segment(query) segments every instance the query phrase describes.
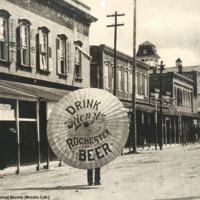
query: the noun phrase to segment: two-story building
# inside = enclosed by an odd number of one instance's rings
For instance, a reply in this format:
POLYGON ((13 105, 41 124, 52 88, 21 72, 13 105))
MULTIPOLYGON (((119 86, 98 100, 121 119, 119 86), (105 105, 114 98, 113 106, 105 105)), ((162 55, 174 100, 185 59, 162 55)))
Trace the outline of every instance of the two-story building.
MULTIPOLYGON (((139 60, 137 60, 135 81, 136 85, 136 97, 137 133, 137 141, 139 145, 143 145, 146 140, 150 140, 149 136, 150 124, 150 118, 153 111, 155 108, 149 105, 149 65, 139 60)), ((90 50, 90 54, 92 57, 90 73, 91 87, 103 89, 111 93, 114 93, 114 49, 104 44, 99 45, 91 45, 90 50)), ((133 64, 133 58, 125 53, 116 50, 116 95, 121 101, 127 109, 128 114, 129 112, 130 121, 131 123, 132 109, 132 84, 133 76, 132 72, 133 64)), ((131 127, 128 141, 126 146, 132 146, 132 142, 133 132, 131 127)))
MULTIPOLYGON (((163 72, 162 95, 162 106, 163 110, 162 117, 163 115, 162 128, 162 143, 166 144, 179 143, 184 143, 191 142, 191 133, 191 129, 194 121, 198 120, 197 105, 197 93, 196 74, 193 72, 189 74, 185 75, 182 72, 182 63, 179 58, 176 62, 176 68, 167 68, 167 66, 163 72)), ((157 53, 155 45, 147 41, 140 45, 137 54, 137 59, 139 59, 145 63, 149 64, 151 69, 149 73, 150 73, 149 87, 150 91, 150 104, 155 106, 155 101, 157 101, 154 113, 157 112, 159 120, 160 118, 160 93, 161 85, 160 81, 161 75, 158 66, 158 59, 160 58, 157 53)), ((160 122, 154 115, 153 120, 154 128, 152 125, 152 131, 151 138, 155 141, 155 137, 156 127, 158 133, 157 138, 159 142, 161 136, 159 132, 160 130, 160 122)))
MULTIPOLYGON (((0 114, 1 143, 0 146, 0 163, 13 164, 17 164, 19 169, 20 165, 28 161, 38 163, 38 170, 40 167, 40 159, 44 160, 49 158, 48 149, 48 144, 46 134, 46 123, 50 112, 56 102, 67 93, 76 89, 86 87, 90 87, 90 68, 89 41, 89 30, 91 23, 98 20, 90 14, 90 8, 86 5, 77 0, 1 0, 0 5, 0 114)), ((0 168, 4 168, 3 164, 0 168)))
MULTIPOLYGON (((163 135, 162 139, 164 144, 180 143, 185 144, 191 142, 193 137, 191 129, 192 129, 194 123, 198 118, 196 97, 194 97, 194 80, 191 79, 183 75, 183 74, 172 71, 171 72, 166 68, 167 72, 163 71, 163 88, 162 86, 163 94, 163 104, 162 106, 167 108, 163 113, 163 120, 162 124, 163 128, 163 135), (164 100, 164 95, 169 92, 169 98, 164 100)), ((155 71, 150 76, 150 91, 156 88, 160 89, 160 79, 161 75, 155 71)))

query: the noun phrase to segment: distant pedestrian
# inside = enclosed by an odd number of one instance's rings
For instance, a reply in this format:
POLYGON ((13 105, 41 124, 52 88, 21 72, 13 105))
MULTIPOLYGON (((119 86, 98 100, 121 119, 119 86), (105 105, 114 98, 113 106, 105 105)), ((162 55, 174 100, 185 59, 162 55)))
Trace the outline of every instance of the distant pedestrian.
POLYGON ((87 177, 88 185, 93 185, 93 170, 94 172, 95 177, 94 180, 94 185, 101 185, 100 178, 101 180, 100 175, 100 170, 102 169, 98 168, 95 168, 95 170, 91 169, 88 169, 87 172, 87 177))

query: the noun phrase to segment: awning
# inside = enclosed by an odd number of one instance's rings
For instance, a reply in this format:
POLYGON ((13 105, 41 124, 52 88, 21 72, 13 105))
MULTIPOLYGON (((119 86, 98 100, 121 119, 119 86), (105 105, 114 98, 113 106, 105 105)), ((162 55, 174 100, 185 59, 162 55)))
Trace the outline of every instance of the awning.
MULTIPOLYGON (((154 107, 150 105, 142 104, 140 104, 136 103, 136 110, 143 111, 144 112, 151 113, 155 111, 154 107)), ((132 102, 126 102, 120 99, 124 106, 126 108, 130 109, 132 112, 132 102)))
POLYGON ((65 90, 63 90, 52 88, 27 84, 16 82, 7 81, 3 80, 0 80, 0 98, 4 98, 15 99, 33 101, 37 101, 38 99, 42 100, 51 101, 59 101, 62 97, 70 92, 71 91, 65 90))

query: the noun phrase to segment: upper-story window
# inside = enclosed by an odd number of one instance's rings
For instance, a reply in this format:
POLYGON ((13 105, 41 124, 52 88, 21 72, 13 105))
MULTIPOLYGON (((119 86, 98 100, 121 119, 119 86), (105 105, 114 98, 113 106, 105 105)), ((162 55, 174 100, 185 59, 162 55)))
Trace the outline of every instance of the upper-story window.
POLYGON ((105 64, 104 67, 104 84, 105 88, 109 88, 109 68, 108 64, 105 64))
POLYGON ((182 91, 179 87, 177 90, 177 104, 178 106, 182 106, 182 102, 183 104, 182 100, 183 101, 182 91))
POLYGON ((112 64, 112 86, 111 86, 114 91, 114 68, 112 64))
POLYGON ((148 81, 148 76, 145 76, 144 79, 144 94, 146 98, 148 95, 149 88, 148 81))
POLYGON ((177 104, 177 90, 175 86, 174 88, 174 102, 176 106, 177 104))
POLYGON ((8 22, 10 15, 7 11, 3 10, 0 10, 0 60, 7 61, 9 61, 9 47, 8 49, 9 43, 9 37, 8 30, 9 24, 8 22))
POLYGON ((143 93, 144 86, 143 85, 143 76, 144 75, 140 74, 139 81, 139 94, 142 95, 143 93))
POLYGON ((138 72, 136 74, 136 94, 140 94, 140 76, 138 72))
MULTIPOLYGON (((132 76, 133 76, 132 72, 130 72, 129 75, 129 91, 131 95, 132 93, 132 88, 133 80, 132 82, 133 78, 132 76)), ((137 87, 137 79, 135 81, 136 86, 135 84, 135 88, 138 88, 137 87)), ((137 78, 137 76, 135 77, 137 78)), ((136 90, 137 90, 138 89, 136 89, 136 90)))
POLYGON ((31 57, 30 50, 30 27, 31 23, 28 20, 24 19, 20 19, 19 21, 18 19, 19 25, 19 29, 17 29, 18 48, 18 62, 20 62, 20 65, 25 66, 29 66, 31 65, 30 61, 31 63, 30 55, 31 57))
POLYGON ((75 52, 75 78, 82 79, 82 60, 81 51, 80 49, 82 46, 83 45, 81 41, 76 41, 74 42, 76 47, 75 52))
POLYGON ((44 27, 39 27, 38 30, 39 31, 38 36, 38 40, 39 50, 38 61, 39 69, 45 71, 51 71, 52 67, 51 65, 52 63, 52 48, 50 46, 51 39, 49 37, 49 32, 50 32, 48 28, 44 27))
POLYGON ((60 74, 67 75, 68 73, 68 60, 67 43, 67 37, 63 34, 59 35, 58 35, 56 42, 57 46, 57 70, 58 74, 60 74))
POLYGON ((124 91, 127 92, 128 92, 128 71, 124 71, 124 91))
POLYGON ((118 90, 121 91, 122 91, 122 69, 119 69, 118 72, 118 90))

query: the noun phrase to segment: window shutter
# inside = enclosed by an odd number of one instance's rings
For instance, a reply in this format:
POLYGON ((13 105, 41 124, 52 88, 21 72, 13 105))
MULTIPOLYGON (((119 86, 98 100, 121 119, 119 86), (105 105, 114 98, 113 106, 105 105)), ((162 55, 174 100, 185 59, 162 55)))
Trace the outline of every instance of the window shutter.
POLYGON ((61 69, 60 56, 60 39, 57 38, 56 41, 57 57, 57 73, 60 74, 61 73, 61 69))
POLYGON ((71 53, 71 45, 70 41, 67 40, 66 56, 66 74, 69 74, 70 63, 71 53))
POLYGON ((35 48, 36 50, 35 43, 35 30, 31 28, 30 31, 30 63, 31 67, 35 67, 36 66, 35 63, 36 56, 35 55, 35 48))
POLYGON ((16 40, 15 25, 15 21, 14 19, 10 19, 9 22, 9 56, 10 60, 8 61, 12 62, 16 62, 16 40))
POLYGON ((5 22, 5 49, 4 47, 5 55, 5 61, 9 61, 9 52, 7 51, 9 51, 8 36, 9 32, 8 34, 8 19, 6 19, 5 22))
POLYGON ((49 33, 48 38, 48 70, 51 71, 53 70, 52 63, 52 40, 51 33, 49 33))

